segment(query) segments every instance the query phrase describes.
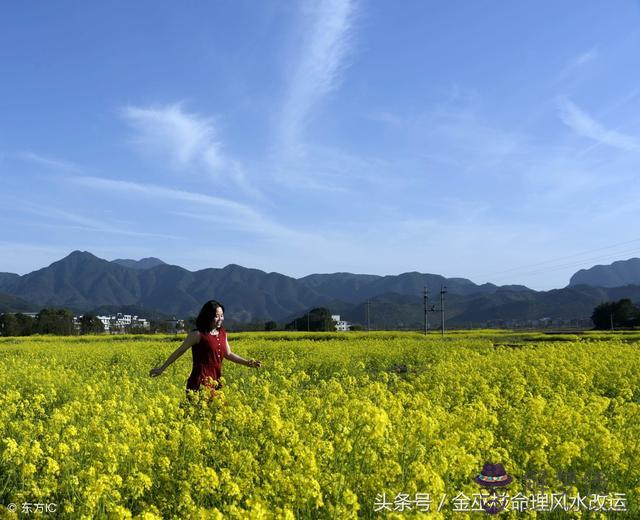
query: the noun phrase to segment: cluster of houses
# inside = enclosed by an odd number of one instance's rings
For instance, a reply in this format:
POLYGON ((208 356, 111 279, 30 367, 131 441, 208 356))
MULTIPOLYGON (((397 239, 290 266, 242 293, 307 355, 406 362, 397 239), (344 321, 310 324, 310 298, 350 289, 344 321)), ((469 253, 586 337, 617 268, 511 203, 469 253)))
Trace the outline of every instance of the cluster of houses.
MULTIPOLYGON (((150 320, 143 318, 136 315, 132 315, 120 313, 113 315, 97 316, 103 325, 105 333, 122 333, 130 331, 133 328, 150 330, 150 320)), ((73 323, 75 330, 79 333, 82 328, 82 321, 83 315, 73 315, 73 323)), ((24 312, 19 313, 32 319, 36 319, 40 313, 34 312, 24 312)), ((182 323, 182 320, 173 320, 173 327, 177 323, 182 323)))
MULTIPOLYGON (((106 316, 96 316, 103 324, 105 332, 121 332, 129 330, 133 327, 149 329, 150 325, 148 320, 135 316, 118 313, 116 315, 106 316)), ((170 320, 164 320, 163 324, 167 330, 179 333, 185 332, 185 321, 174 318, 170 320)), ((349 321, 341 320, 341 315, 332 315, 331 317, 334 322, 337 331, 349 331, 352 325, 349 321)), ((74 318, 74 322, 77 319, 78 327, 82 316, 74 318)))
MULTIPOLYGON (((96 316, 103 324, 105 332, 120 332, 128 330, 132 328, 141 328, 148 329, 150 328, 150 324, 149 320, 133 315, 118 313, 114 315, 104 316, 96 316)), ((74 317, 74 321, 79 328, 82 316, 74 317)))

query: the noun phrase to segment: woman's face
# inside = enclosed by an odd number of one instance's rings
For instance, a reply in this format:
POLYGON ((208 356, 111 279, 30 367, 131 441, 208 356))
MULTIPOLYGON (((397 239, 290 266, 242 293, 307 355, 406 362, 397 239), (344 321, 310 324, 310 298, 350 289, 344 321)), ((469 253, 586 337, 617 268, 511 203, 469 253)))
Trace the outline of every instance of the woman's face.
POLYGON ((215 316, 212 323, 213 327, 211 327, 217 329, 221 327, 224 320, 224 313, 222 308, 218 307, 216 310, 215 316))

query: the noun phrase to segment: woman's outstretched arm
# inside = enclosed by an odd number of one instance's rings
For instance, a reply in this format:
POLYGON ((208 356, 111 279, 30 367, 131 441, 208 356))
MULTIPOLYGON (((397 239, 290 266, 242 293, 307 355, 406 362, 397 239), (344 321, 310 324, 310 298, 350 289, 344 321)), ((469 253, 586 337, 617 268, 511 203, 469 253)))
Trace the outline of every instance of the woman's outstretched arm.
POLYGON ((188 335, 183 342, 180 347, 177 348, 161 366, 153 368, 149 374, 152 378, 158 376, 175 361, 194 345, 199 342, 199 335, 198 331, 191 331, 188 335))
POLYGON ((226 353, 225 358, 235 363, 251 367, 258 368, 261 366, 261 362, 253 359, 249 360, 245 359, 238 355, 232 352, 229 344, 227 339, 226 346, 226 353))

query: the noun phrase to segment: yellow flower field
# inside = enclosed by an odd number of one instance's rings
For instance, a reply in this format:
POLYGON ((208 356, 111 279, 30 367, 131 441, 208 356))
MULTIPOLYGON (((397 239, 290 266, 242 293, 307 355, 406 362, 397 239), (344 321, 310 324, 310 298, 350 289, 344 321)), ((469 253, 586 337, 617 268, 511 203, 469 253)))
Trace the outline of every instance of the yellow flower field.
POLYGON ((546 513, 519 502, 522 512, 507 506, 499 518, 640 518, 640 333, 589 333, 581 335, 551 335, 480 331, 426 336, 415 333, 229 333, 231 348, 243 356, 262 360, 259 370, 224 362, 224 387, 215 400, 186 403, 184 389, 192 364, 188 352, 159 377, 150 379, 148 372, 177 348, 184 336, 108 336, 0 338, 0 518, 358 518, 489 518, 471 499, 482 490, 474 479, 488 462, 502 464, 513 480, 503 491, 514 497, 549 495, 586 496, 585 505, 546 513))

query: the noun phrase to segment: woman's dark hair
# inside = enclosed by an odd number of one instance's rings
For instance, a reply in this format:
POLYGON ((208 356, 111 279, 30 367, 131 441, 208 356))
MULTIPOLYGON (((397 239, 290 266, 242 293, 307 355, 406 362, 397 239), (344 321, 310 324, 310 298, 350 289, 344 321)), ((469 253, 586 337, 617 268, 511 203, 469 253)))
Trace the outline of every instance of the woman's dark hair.
POLYGON ((217 308, 222 308, 224 314, 224 306, 220 303, 215 300, 210 300, 204 304, 196 320, 196 326, 197 330, 203 333, 208 333, 211 329, 211 325, 214 319, 216 312, 217 308))

